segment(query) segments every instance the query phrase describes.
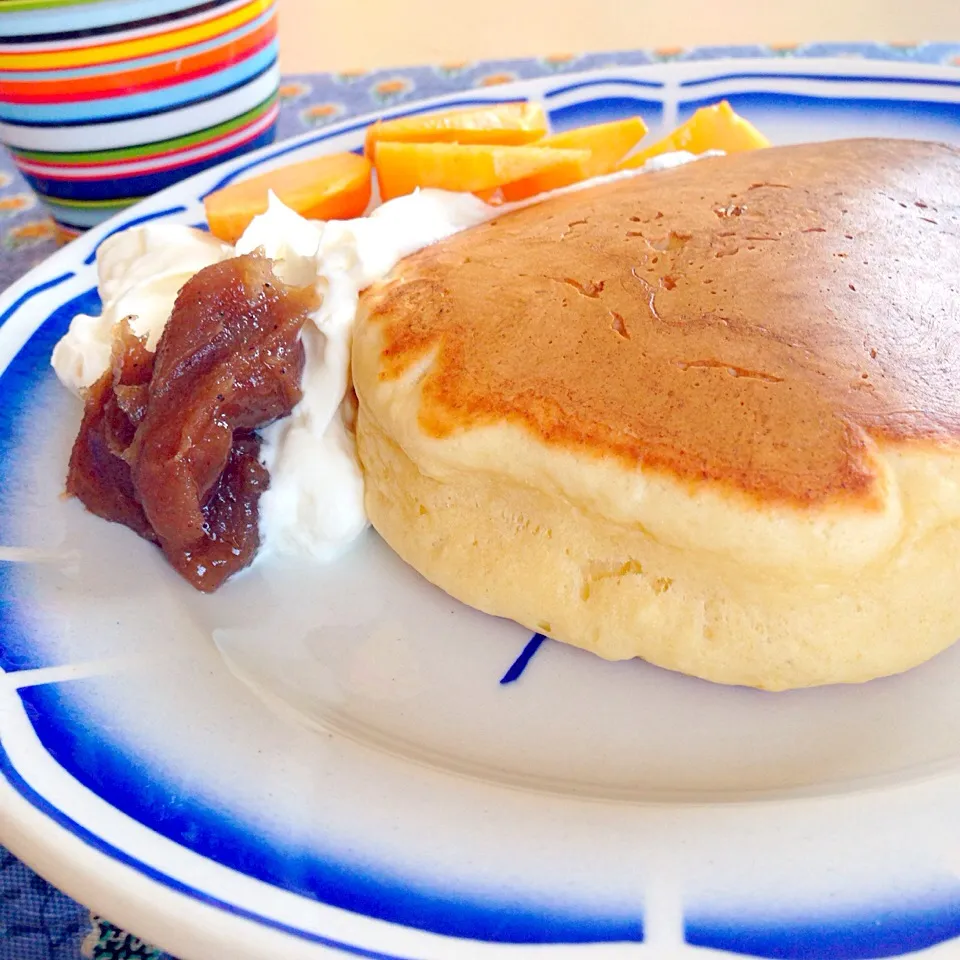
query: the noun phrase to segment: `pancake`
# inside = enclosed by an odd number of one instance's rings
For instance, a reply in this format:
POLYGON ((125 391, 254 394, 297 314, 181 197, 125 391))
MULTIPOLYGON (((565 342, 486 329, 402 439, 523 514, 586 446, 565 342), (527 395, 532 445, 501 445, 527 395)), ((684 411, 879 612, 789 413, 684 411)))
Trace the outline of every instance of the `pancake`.
POLYGON ((892 140, 851 140, 759 150, 591 186, 506 214, 413 255, 363 296, 351 357, 359 408, 357 434, 370 520, 389 545, 428 579, 468 604, 611 659, 637 658, 709 680, 773 690, 870 679, 903 671, 935 655, 960 636, 960 296, 960 151, 941 144, 892 140))

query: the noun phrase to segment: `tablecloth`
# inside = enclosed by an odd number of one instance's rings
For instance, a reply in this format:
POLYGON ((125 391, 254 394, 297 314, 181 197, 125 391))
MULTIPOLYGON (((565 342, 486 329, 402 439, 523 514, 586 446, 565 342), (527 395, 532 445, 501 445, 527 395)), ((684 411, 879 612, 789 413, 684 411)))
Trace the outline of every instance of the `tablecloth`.
MULTIPOLYGON (((862 43, 719 47, 684 49, 620 51, 595 54, 559 54, 533 59, 443 63, 431 66, 385 70, 284 76, 280 89, 281 106, 278 139, 400 103, 466 89, 486 87, 521 79, 599 68, 691 59, 831 56, 960 65, 960 43, 911 44, 862 43)), ((0 847, 0 960, 169 960, 168 956, 69 899, 0 847)), ((5 154, 0 155, 0 290, 6 287, 57 249, 55 227, 5 154)))

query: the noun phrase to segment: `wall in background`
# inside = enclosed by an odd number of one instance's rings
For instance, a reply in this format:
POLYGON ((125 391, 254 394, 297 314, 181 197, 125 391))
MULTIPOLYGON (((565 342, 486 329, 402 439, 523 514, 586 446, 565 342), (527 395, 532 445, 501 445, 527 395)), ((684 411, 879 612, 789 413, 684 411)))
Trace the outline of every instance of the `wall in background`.
POLYGON ((670 0, 280 0, 283 68, 289 72, 373 68, 453 61, 632 48, 823 40, 960 41, 960 2, 954 0, 670 0))

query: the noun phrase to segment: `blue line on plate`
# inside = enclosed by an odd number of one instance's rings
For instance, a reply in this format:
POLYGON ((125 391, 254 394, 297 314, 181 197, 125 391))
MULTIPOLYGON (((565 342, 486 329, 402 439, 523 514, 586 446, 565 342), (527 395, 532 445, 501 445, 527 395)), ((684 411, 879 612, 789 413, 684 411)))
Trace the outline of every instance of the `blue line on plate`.
MULTIPOLYGON (((526 897, 515 891, 484 890, 462 880, 441 886, 399 864, 358 861, 346 851, 327 849, 331 836, 319 844, 306 844, 291 834, 268 837, 259 820, 247 823, 216 802, 210 803, 158 769, 135 747, 116 744, 80 702, 88 695, 67 683, 19 687, 19 698, 41 748, 76 782, 134 821, 208 861, 279 889, 365 917, 428 933, 466 940, 516 944, 640 942, 644 937, 642 914, 628 901, 598 915, 594 904, 589 914, 565 896, 558 900, 545 892, 526 897)), ((97 691, 100 681, 78 682, 82 691, 97 691)), ((214 889, 200 887, 200 895, 227 900, 214 889)), ((191 874, 180 880, 196 891, 198 884, 191 874)), ((300 927, 303 922, 296 916, 287 921, 300 927)), ((100 838, 102 843, 112 843, 109 835, 100 838)), ((258 903, 248 909, 263 912, 258 903)), ((380 948, 387 953, 393 943, 380 948)))
POLYGON ((0 774, 28 803, 89 846, 118 862, 134 868, 147 878, 217 909, 299 938, 369 960, 407 960, 407 958, 368 949, 299 929, 220 900, 182 882, 129 855, 119 848, 92 833, 50 803, 33 789, 20 775, 0 742, 0 774))
POLYGON ((686 88, 706 85, 712 83, 737 80, 798 80, 834 82, 901 84, 956 87, 960 86, 960 80, 938 78, 856 75, 835 75, 779 73, 757 72, 759 73, 733 73, 681 81, 680 86, 686 88))
POLYGON ((852 912, 848 915, 759 920, 747 916, 722 918, 687 916, 685 920, 685 941, 695 946, 771 960, 874 960, 911 954, 955 938, 960 934, 960 902, 946 898, 926 909, 904 903, 884 909, 852 912))
POLYGON ((523 673, 528 664, 540 647, 543 642, 546 638, 542 633, 536 633, 528 642, 521 653, 501 679, 500 684, 505 685, 516 681, 523 673))
POLYGON ((620 77, 609 78, 586 81, 571 84, 548 91, 545 95, 548 98, 557 96, 574 91, 590 87, 612 85, 641 87, 651 89, 661 89, 665 86, 663 82, 620 77))
POLYGON ((71 271, 36 286, 27 291, 5 310, 0 317, 0 325, 6 322, 18 309, 35 296, 58 285, 74 276, 74 272, 71 271))

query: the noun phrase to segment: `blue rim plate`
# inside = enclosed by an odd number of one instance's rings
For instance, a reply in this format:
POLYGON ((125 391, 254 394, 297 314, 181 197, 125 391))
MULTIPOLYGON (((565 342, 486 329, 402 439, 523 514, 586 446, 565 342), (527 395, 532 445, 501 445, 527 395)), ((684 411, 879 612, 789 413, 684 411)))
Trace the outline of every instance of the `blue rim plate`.
MULTIPOLYGON (((150 198, 58 252, 0 297, 0 841, 74 897, 184 958, 349 955, 374 958, 611 957, 751 956, 842 960, 912 953, 956 957, 960 923, 959 649, 903 676, 856 687, 774 695, 712 686, 637 663, 608 664, 462 607, 415 576, 371 532, 337 565, 311 570, 259 566, 211 598, 194 596, 146 544, 58 496, 80 409, 49 372, 50 350, 75 313, 97 310, 94 253, 102 239, 130 225, 157 220, 200 225, 204 194, 241 176, 328 151, 359 148, 369 116, 310 133, 203 173, 150 198)), ((868 134, 960 141, 960 72, 909 63, 812 60, 673 63, 547 78, 442 98, 386 112, 398 116, 449 104, 542 99, 557 129, 639 113, 654 130, 671 127, 705 103, 725 98, 779 143, 868 134)))

